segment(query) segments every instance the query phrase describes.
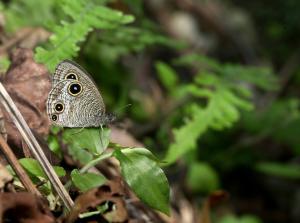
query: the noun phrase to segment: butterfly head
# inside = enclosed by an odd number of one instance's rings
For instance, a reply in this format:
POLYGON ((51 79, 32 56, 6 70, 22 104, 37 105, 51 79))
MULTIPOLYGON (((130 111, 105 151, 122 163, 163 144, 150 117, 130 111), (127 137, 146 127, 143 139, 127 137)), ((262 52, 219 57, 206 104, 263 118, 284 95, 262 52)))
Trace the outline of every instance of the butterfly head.
POLYGON ((106 123, 113 123, 116 119, 116 115, 113 113, 108 113, 107 115, 106 113, 105 122, 106 123))

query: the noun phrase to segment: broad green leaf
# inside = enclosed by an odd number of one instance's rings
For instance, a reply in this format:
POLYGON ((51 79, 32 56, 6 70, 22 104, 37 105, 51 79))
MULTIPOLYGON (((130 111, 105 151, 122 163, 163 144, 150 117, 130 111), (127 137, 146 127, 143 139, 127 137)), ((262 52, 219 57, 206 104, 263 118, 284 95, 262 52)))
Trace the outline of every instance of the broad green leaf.
POLYGON ((293 179, 300 179, 300 165, 296 164, 287 164, 272 162, 262 162, 255 165, 257 170, 266 174, 267 174, 275 176, 288 178, 293 179))
POLYGON ((72 181, 77 188, 81 191, 83 192, 93 188, 98 187, 102 185, 106 182, 106 178, 102 175, 93 173, 81 173, 76 169, 74 169, 71 173, 71 175, 72 181))
POLYGON ((98 128, 87 128, 79 130, 78 128, 74 128, 72 129, 66 129, 63 134, 63 137, 66 142, 69 146, 70 151, 71 150, 86 149, 90 152, 94 154, 101 154, 107 147, 109 143, 110 131, 110 129, 106 128, 102 129, 98 128))
POLYGON ((152 160, 157 161, 155 162, 160 162, 148 149, 144 148, 124 148, 126 149, 122 149, 122 153, 123 153, 130 156, 130 154, 134 154, 142 156, 145 156, 152 160))
MULTIPOLYGON (((37 160, 30 158, 21 158, 23 159, 19 159, 19 161, 25 170, 31 174, 37 177, 41 177, 47 179, 47 177, 44 172, 42 168, 38 162, 37 160)), ((58 166, 55 166, 53 167, 56 173, 59 177, 65 176, 66 172, 65 171, 62 167, 58 166)))
POLYGON ((170 192, 168 182, 166 177, 163 171, 159 166, 157 162, 147 156, 143 154, 139 148, 136 153, 134 148, 131 153, 124 153, 119 150, 115 150, 114 155, 120 162, 122 175, 127 183, 141 200, 148 205, 153 208, 163 212, 167 214, 169 213, 169 196, 170 192))
POLYGON ((209 164, 203 163, 192 163, 189 167, 189 168, 187 176, 187 183, 188 185, 193 191, 198 192, 202 192, 207 193, 211 192, 215 190, 219 187, 219 178, 217 173, 209 164))

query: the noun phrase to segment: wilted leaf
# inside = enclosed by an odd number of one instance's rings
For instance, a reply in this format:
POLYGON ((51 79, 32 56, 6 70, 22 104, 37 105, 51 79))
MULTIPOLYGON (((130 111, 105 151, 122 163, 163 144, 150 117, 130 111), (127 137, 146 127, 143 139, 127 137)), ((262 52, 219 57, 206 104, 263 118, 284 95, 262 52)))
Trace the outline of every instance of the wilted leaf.
MULTIPOLYGON (((126 222, 128 219, 128 215, 123 197, 122 191, 122 187, 120 183, 115 181, 109 181, 105 184, 98 188, 92 189, 84 193, 76 198, 74 206, 67 218, 65 222, 71 223, 78 219, 79 215, 87 211, 92 208, 93 209, 97 209, 101 206, 107 202, 110 203, 111 208, 103 212, 99 211, 96 213, 92 213, 92 215, 97 215, 97 222, 105 222, 105 220, 109 222, 126 222)), ((88 216, 88 212, 83 215, 88 216)))

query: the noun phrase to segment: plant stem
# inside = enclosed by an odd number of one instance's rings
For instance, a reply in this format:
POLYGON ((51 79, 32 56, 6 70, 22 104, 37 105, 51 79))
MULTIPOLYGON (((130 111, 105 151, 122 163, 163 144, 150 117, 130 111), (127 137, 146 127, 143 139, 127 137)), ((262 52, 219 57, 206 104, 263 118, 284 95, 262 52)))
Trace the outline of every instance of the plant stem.
POLYGON ((92 160, 88 163, 82 168, 81 168, 79 172, 82 173, 83 173, 87 172, 90 168, 94 166, 101 161, 108 158, 112 156, 113 152, 108 152, 110 153, 105 153, 101 155, 97 158, 92 160))

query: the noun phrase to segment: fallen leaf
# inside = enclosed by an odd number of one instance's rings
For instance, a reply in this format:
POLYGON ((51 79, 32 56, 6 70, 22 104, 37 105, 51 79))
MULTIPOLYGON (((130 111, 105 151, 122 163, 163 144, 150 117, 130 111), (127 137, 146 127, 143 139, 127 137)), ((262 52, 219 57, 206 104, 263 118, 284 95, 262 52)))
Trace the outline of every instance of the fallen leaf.
POLYGON ((87 192, 77 197, 73 208, 70 213, 65 222, 68 223, 72 223, 76 221, 81 213, 86 212, 90 210, 95 210, 99 206, 108 203, 108 209, 101 214, 97 214, 95 217, 97 220, 104 219, 109 222, 125 222, 128 218, 128 214, 126 209, 126 205, 123 196, 123 192, 121 188, 124 188, 119 181, 110 181, 98 188, 90 190, 87 192))
POLYGON ((8 222, 31 223, 51 223, 55 222, 55 220, 47 206, 43 204, 42 200, 38 198, 34 195, 26 192, 22 192, 18 193, 0 193, 0 222, 8 222))
MULTIPOLYGON (((30 128, 34 130, 38 135, 44 136, 48 134, 50 125, 46 112, 46 99, 51 87, 50 76, 45 66, 41 64, 37 64, 33 59, 33 54, 32 50, 19 48, 11 54, 11 64, 6 74, 2 79, 2 83, 14 101, 30 128)), ((18 131, 6 111, 1 106, 6 122, 5 124, 8 136, 8 142, 12 147, 22 148, 22 139, 18 131)))

